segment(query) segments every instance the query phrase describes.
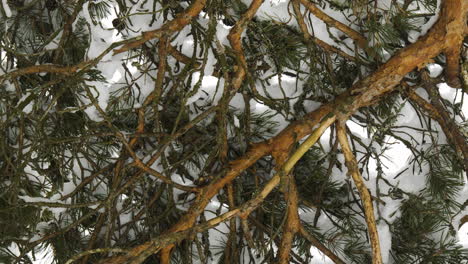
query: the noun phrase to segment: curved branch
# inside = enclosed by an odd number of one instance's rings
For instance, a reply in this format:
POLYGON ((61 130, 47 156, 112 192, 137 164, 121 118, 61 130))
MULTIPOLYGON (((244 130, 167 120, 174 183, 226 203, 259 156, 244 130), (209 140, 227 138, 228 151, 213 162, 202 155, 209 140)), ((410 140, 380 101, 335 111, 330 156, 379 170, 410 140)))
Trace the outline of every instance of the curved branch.
POLYGON ((176 48, 173 46, 169 44, 168 43, 167 48, 168 52, 177 60, 187 65, 192 64, 194 68, 198 68, 197 69, 201 67, 201 64, 198 62, 193 62, 192 58, 191 58, 187 56, 181 52, 176 48))
POLYGON ((428 102, 422 98, 413 91, 409 91, 408 96, 409 98, 428 113, 431 118, 437 121, 444 132, 449 141, 453 146, 458 154, 463 157, 464 168, 468 173, 468 145, 465 137, 460 130, 460 129, 451 117, 439 100, 440 96, 438 92, 437 88, 433 82, 431 82, 430 78, 426 72, 422 73, 423 86, 426 90, 428 92, 431 103, 428 102))
POLYGON ((340 22, 329 16, 324 12, 313 4, 313 3, 308 0, 297 0, 299 1, 313 14, 318 18, 325 22, 326 24, 334 27, 346 34, 357 42, 358 46, 365 50, 367 49, 367 41, 365 37, 363 36, 358 32, 346 25, 340 22))
POLYGON ((98 263, 103 264, 117 264, 122 263, 139 264, 143 262, 146 258, 162 249, 168 248, 175 243, 184 239, 194 234, 211 228, 236 216, 240 216, 245 219, 252 211, 256 209, 267 196, 280 182, 281 176, 289 173, 298 161, 307 151, 320 137, 327 128, 335 121, 335 116, 324 119, 320 125, 294 153, 284 164, 281 170, 277 173, 267 182, 263 188, 255 197, 248 201, 238 208, 234 209, 195 227, 190 226, 184 229, 171 232, 167 232, 157 238, 129 250, 126 255, 109 258, 98 263))
POLYGON ((176 18, 163 25, 161 28, 155 30, 143 32, 140 36, 127 40, 125 45, 121 48, 114 50, 114 54, 121 53, 137 47, 150 40, 156 38, 158 38, 164 35, 169 35, 175 32, 180 30, 190 23, 192 19, 200 13, 206 4, 206 0, 195 0, 185 11, 177 15, 176 18))
POLYGON ((298 23, 300 28, 303 33, 304 38, 308 41, 313 40, 314 42, 325 50, 335 53, 343 57, 353 61, 357 61, 357 59, 356 58, 337 48, 319 39, 312 36, 311 35, 308 30, 307 26, 304 21, 304 18, 300 10, 300 6, 298 0, 293 0, 292 3, 293 9, 298 23))
MULTIPOLYGON (((261 143, 254 144, 244 156, 230 163, 225 175, 202 188, 191 207, 168 232, 175 232, 191 228, 197 218, 204 210, 209 201, 227 184, 262 157, 272 153, 272 151, 286 149, 290 145, 298 141, 311 132, 323 117, 334 112, 342 118, 349 116, 362 107, 370 105, 381 95, 394 89, 406 74, 418 67, 423 65, 439 54, 444 51, 449 42, 445 41, 459 34, 464 34, 465 30, 466 16, 468 12, 468 1, 460 0, 445 0, 443 5, 439 19, 432 29, 415 43, 410 45, 399 52, 372 74, 355 84, 352 88, 338 96, 335 100, 306 115, 303 120, 296 121, 290 125, 279 134, 273 138, 261 143), (457 27, 451 27, 451 31, 447 31, 445 26, 449 23, 454 23, 457 27)), ((138 254, 150 247, 153 253, 159 250, 150 241, 132 249, 133 254, 138 254)), ((118 262, 106 262, 110 263, 120 263, 118 262)))
POLYGON ((337 137, 340 143, 343 153, 345 157, 346 165, 348 169, 348 173, 352 176, 354 182, 358 190, 363 204, 366 222, 368 227, 368 232, 370 237, 370 241, 372 249, 372 256, 373 254, 372 263, 375 264, 381 264, 383 263, 381 254, 380 243, 375 220, 373 207, 372 200, 370 193, 366 186, 362 177, 359 171, 357 160, 352 152, 345 130, 344 121, 340 120, 337 124, 337 137))
POLYGON ((34 74, 39 73, 53 73, 67 75, 71 75, 76 72, 79 68, 78 66, 63 66, 51 64, 49 65, 36 65, 28 67, 17 69, 17 70, 6 73, 0 76, 0 83, 7 79, 18 77, 24 75, 34 74))
MULTIPOLYGON (((243 54, 241 39, 241 35, 247 25, 263 2, 265 0, 254 0, 248 9, 236 23, 234 27, 230 31, 227 37, 236 55, 238 62, 237 70, 230 86, 229 97, 237 92, 241 86, 246 75, 247 65, 244 53, 243 54)), ((189 227, 192 226, 196 219, 206 206, 211 198, 215 193, 208 195, 209 199, 203 201, 193 212, 189 212, 186 216, 186 219, 182 218, 178 223, 171 228, 168 232, 174 232, 184 230, 189 227)), ((161 263, 169 263, 169 257, 174 246, 173 244, 161 250, 161 263)), ((197 198, 205 196, 205 193, 201 192, 197 198)), ((216 192, 220 189, 223 188, 226 183, 224 183, 216 192)))
POLYGON ((299 231, 302 236, 307 240, 315 247, 332 260, 334 263, 339 264, 344 264, 346 263, 342 260, 329 249, 326 247, 317 239, 311 234, 309 233, 305 227, 301 224, 299 228, 299 231))
MULTIPOLYGON (((447 67, 446 72, 446 79, 448 84, 453 87, 461 87, 461 81, 459 77, 460 71, 460 62, 461 48, 463 44, 464 37, 468 34, 468 25, 465 23, 461 25, 455 22, 453 23, 448 22, 446 26, 447 33, 450 37, 446 39, 446 47, 444 52, 446 56, 447 67)), ((454 4, 456 3, 446 3, 447 10, 445 11, 450 14, 456 14, 459 7, 454 4)), ((465 13, 465 20, 466 22, 467 16, 465 13)), ((464 4, 466 5, 466 0, 464 4)))

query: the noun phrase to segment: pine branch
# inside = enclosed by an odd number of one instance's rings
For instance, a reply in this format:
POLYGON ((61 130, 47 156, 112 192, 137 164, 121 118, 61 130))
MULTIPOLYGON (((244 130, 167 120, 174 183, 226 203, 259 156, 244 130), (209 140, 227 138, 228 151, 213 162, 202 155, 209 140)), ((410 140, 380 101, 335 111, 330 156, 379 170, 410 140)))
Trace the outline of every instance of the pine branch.
MULTIPOLYGON (((0 240, 0 262, 24 261, 40 247, 53 246, 55 261, 63 262, 82 251, 99 254, 85 254, 78 262, 93 262, 110 255, 92 250, 113 246, 130 249, 127 254, 115 257, 134 262, 189 262, 198 257, 203 262, 216 260, 216 243, 207 231, 220 223, 230 222, 228 240, 222 260, 237 262, 248 244, 257 246, 257 252, 248 250, 250 260, 255 262, 254 252, 265 256, 264 262, 304 262, 310 259, 309 242, 295 235, 301 235, 336 262, 342 261, 321 243, 323 238, 347 260, 358 263, 371 262, 371 254, 362 236, 366 231, 359 220, 364 210, 359 200, 342 182, 332 182, 329 174, 341 168, 341 162, 332 161, 337 152, 322 143, 307 152, 292 174, 283 170, 286 161, 295 159, 290 149, 318 127, 329 127, 321 121, 329 119, 347 120, 353 114, 361 124, 367 124, 371 140, 369 144, 356 135, 351 136, 353 148, 363 154, 364 169, 372 159, 377 161, 377 197, 369 197, 384 204, 390 199, 406 199, 399 210, 403 213, 389 227, 395 240, 390 251, 396 262, 460 262, 462 252, 454 243, 452 231, 433 238, 460 207, 453 198, 461 188, 459 155, 466 159, 464 135, 445 108, 434 87, 429 89, 432 104, 414 94, 407 96, 421 107, 414 109, 421 122, 420 127, 397 126, 403 105, 396 97, 395 87, 440 54, 446 54, 446 79, 450 82, 460 55, 454 54, 467 31, 466 20, 468 4, 460 0, 443 1, 438 21, 424 37, 402 49, 376 70, 356 51, 356 58, 312 36, 299 7, 306 2, 325 20, 332 19, 310 1, 290 0, 300 31, 282 22, 254 18, 263 1, 252 1, 250 8, 241 1, 184 1, 167 0, 128 6, 121 0, 117 3, 127 29, 118 31, 124 38, 146 15, 150 28, 159 16, 162 27, 134 38, 112 43, 94 59, 81 62, 86 54, 96 48, 96 30, 105 30, 95 17, 102 21, 111 5, 103 5, 99 15, 90 2, 89 11, 74 3, 50 1, 26 3, 7 1, 13 12, 11 18, 0 17, 0 32, 4 33, 0 84, 0 170, 5 179, 1 186, 6 189, 0 200, 0 220, 6 239, 0 240), (412 162, 414 174, 428 166, 426 188, 418 197, 399 189, 398 180, 386 179, 382 160, 389 144, 382 139, 392 136, 408 147, 414 156, 408 167, 395 177, 407 177, 412 162), (333 226, 320 240, 310 235, 298 219, 299 201, 306 211, 313 207, 327 216, 333 226), (60 215, 54 210, 41 210, 38 205, 63 206, 54 202, 27 206, 18 203, 18 195, 72 199, 60 215), (121 77, 119 83, 106 82, 113 69, 98 71, 118 58, 103 62, 102 58, 118 47, 130 52, 122 60, 121 77), (430 117, 439 122, 455 152, 447 145, 438 143, 430 119, 423 118, 418 109, 425 109, 430 117), (249 230, 247 219, 254 210, 257 221, 265 222, 268 230, 249 230), (278 118, 274 113, 283 115, 289 126, 272 138, 278 118), (225 46, 217 39, 226 28, 220 30, 221 23, 231 28, 228 39, 231 45, 225 46), (171 41, 183 41, 182 50, 193 46, 192 58, 186 57, 171 41), (19 258, 1 248, 15 242, 21 250, 19 258), (43 50, 60 32, 64 32, 56 49, 43 50), (273 243, 263 246, 265 234, 278 245, 279 250, 275 260, 273 243), (318 109, 305 114, 310 100, 323 103, 318 109), (255 100, 274 110, 259 115, 255 100), (222 90, 222 98, 212 95, 212 87, 207 88, 208 78, 211 86, 216 83, 216 93, 222 90), (42 232, 32 243, 20 238, 33 236, 33 232, 42 232), (60 67, 59 54, 72 66, 60 67), (406 131, 407 127, 422 134, 422 139, 406 131), (205 217, 213 213, 216 221, 208 223, 205 217), (219 209, 211 210, 214 200, 219 200, 219 209), (202 9, 208 16, 201 17, 194 9, 202 9), (97 208, 88 208, 89 202, 97 200, 97 208), (156 49, 146 46, 156 38, 156 49), (236 226, 237 217, 241 219, 242 230, 236 226), (88 11, 91 16, 91 24, 88 17, 79 17, 88 11), (205 69, 214 70, 210 77, 205 74, 205 69), (297 89, 289 85, 293 78, 297 89), (230 212, 222 215, 228 204, 230 212), (161 256, 151 255, 155 252, 164 252, 161 256)), ((338 5, 347 19, 355 14, 357 21, 343 25, 330 20, 328 25, 349 32, 351 25, 360 28, 353 33, 368 32, 376 45, 366 52, 369 57, 376 48, 393 53, 402 46, 410 31, 420 27, 408 24, 413 12, 406 10, 412 1, 405 1, 403 10, 398 2, 392 2, 388 10, 370 1, 338 5)), ((421 0, 416 11, 433 8, 433 1, 421 0)), ((329 147, 338 141, 332 130, 329 147)), ((218 230, 224 234, 224 225, 218 230)))
POLYGON ((304 38, 307 41, 313 40, 314 42, 325 50, 330 52, 335 53, 343 57, 352 61, 357 61, 357 58, 356 58, 337 48, 323 41, 318 38, 312 36, 309 32, 306 23, 305 25, 304 17, 300 11, 300 7, 299 0, 293 0, 292 3, 293 8, 296 19, 302 32, 303 32, 304 38))
POLYGON ((206 4, 206 0, 195 0, 185 11, 177 15, 176 18, 170 21, 165 24, 159 29, 151 31, 143 32, 142 35, 131 39, 128 39, 122 48, 114 50, 114 54, 118 54, 140 46, 146 42, 150 40, 155 38, 159 38, 163 36, 169 36, 175 32, 180 30, 190 23, 194 17, 196 17, 202 10, 206 4))
POLYGON ((357 188, 364 207, 365 216, 369 234, 373 254, 372 263, 375 264, 383 264, 382 258, 379 238, 375 221, 374 212, 371 195, 370 194, 359 171, 358 164, 356 159, 352 151, 347 138, 346 131, 343 121, 339 121, 337 125, 337 137, 340 143, 346 161, 346 165, 348 169, 348 173, 352 176, 354 182, 357 188))
POLYGON ((281 170, 277 173, 268 181, 260 192, 256 196, 239 207, 210 220, 203 224, 171 232, 168 232, 151 241, 133 248, 129 250, 125 256, 114 257, 102 260, 99 264, 121 263, 140 264, 149 256, 159 251, 169 247, 178 241, 193 235, 194 233, 203 231, 211 228, 238 215, 245 219, 254 210, 255 210, 268 195, 280 182, 281 176, 289 174, 297 162, 307 151, 313 145, 314 145, 326 129, 335 121, 335 117, 328 117, 320 125, 299 147, 284 164, 281 170))
POLYGON ((367 42, 366 38, 356 31, 344 24, 336 20, 328 15, 317 7, 309 0, 293 0, 295 1, 299 1, 313 14, 318 18, 325 22, 327 24, 331 26, 335 27, 343 32, 353 39, 355 40, 359 47, 360 47, 365 50, 367 50, 367 42))
MULTIPOLYGON (((208 202, 223 186, 228 183, 240 173, 261 157, 272 151, 278 149, 285 149, 284 145, 289 146, 290 142, 302 137, 308 131, 309 125, 314 123, 310 121, 318 117, 319 119, 331 112, 333 108, 340 109, 340 115, 344 116, 348 116, 359 108, 368 105, 377 96, 389 91, 395 87, 403 77, 407 73, 411 71, 417 66, 422 65, 443 50, 444 44, 438 40, 445 37, 446 32, 444 28, 445 24, 451 21, 459 26, 454 28, 456 32, 451 32, 451 34, 460 34, 464 28, 464 17, 468 10, 468 4, 462 3, 458 0, 451 0, 450 4, 455 2, 460 4, 459 12, 455 13, 449 19, 442 11, 441 18, 430 32, 424 37, 414 44, 409 46, 396 55, 385 64, 376 72, 354 86, 348 91, 339 96, 335 101, 322 107, 306 116, 309 122, 301 123, 305 121, 294 123, 273 139, 269 140, 270 146, 264 143, 255 145, 245 156, 231 163, 231 167, 225 177, 205 187, 201 192, 196 201, 189 211, 170 231, 182 230, 193 225, 195 219, 201 213, 208 202), (274 148, 270 147, 274 144, 274 148)), ((446 6, 442 10, 446 10, 446 6)))
POLYGON ((408 92, 409 99, 425 110, 431 118, 437 121, 447 137, 454 147, 458 153, 464 157, 464 165, 465 171, 468 171, 468 146, 466 142, 465 138, 456 124, 441 104, 435 93, 437 89, 431 81, 427 79, 428 76, 424 77, 427 73, 423 73, 423 82, 430 95, 431 100, 432 104, 431 104, 422 98, 413 91, 412 90, 408 92))
POLYGON ((342 260, 335 254, 329 249, 323 245, 320 241, 307 231, 303 224, 301 224, 299 230, 300 234, 305 238, 315 247, 319 249, 322 253, 331 259, 334 263, 338 264, 342 264, 347 263, 342 260))

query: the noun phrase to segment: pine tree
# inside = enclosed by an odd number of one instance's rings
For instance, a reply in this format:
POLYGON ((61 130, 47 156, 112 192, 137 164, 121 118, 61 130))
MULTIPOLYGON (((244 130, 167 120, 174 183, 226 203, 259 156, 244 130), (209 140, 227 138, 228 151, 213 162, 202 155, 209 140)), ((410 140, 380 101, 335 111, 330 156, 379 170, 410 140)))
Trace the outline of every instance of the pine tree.
POLYGON ((322 263, 322 254, 332 263, 468 263, 468 250, 458 243, 459 228, 468 220, 468 151, 465 95, 468 91, 468 0, 343 1, 339 0, 114 0, 3 0, 0 4, 0 224, 0 263, 31 263, 41 258, 54 263, 322 263))

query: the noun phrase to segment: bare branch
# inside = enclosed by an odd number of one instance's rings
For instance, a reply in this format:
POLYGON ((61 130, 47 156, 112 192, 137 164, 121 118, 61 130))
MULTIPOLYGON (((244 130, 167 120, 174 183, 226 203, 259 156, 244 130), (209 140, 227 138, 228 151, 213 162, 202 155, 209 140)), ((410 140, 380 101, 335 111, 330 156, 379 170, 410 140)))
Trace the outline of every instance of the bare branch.
POLYGON ((180 30, 190 23, 192 19, 198 15, 202 10, 206 3, 206 0, 195 0, 185 11, 177 15, 176 18, 163 25, 160 29, 155 29, 157 30, 143 32, 140 36, 130 39, 126 43, 123 47, 115 50, 114 53, 115 54, 121 53, 137 47, 150 40, 155 38, 159 38, 165 35, 169 36, 175 32, 180 30))
POLYGON ((352 176, 354 182, 359 192, 364 208, 365 217, 368 228, 372 250, 373 257, 372 262, 374 264, 383 264, 382 258, 379 238, 378 234, 374 215, 374 211, 372 203, 372 199, 370 194, 359 171, 358 164, 349 144, 346 133, 346 129, 343 122, 338 122, 337 127, 337 137, 340 143, 346 161, 346 165, 348 169, 348 173, 352 176))
POLYGON ((357 42, 358 46, 365 50, 367 49, 367 42, 366 38, 356 31, 344 24, 327 15, 327 14, 317 7, 311 2, 308 0, 297 0, 299 1, 313 14, 318 18, 325 22, 327 24, 336 28, 340 30, 344 33, 346 34, 357 42))

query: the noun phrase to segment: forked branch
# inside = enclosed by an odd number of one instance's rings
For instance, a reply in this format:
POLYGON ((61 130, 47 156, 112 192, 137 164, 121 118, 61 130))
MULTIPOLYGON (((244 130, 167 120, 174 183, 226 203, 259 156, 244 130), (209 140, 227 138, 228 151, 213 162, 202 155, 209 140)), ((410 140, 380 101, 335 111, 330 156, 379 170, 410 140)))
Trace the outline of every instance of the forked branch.
POLYGON ((189 227, 179 231, 172 232, 168 232, 142 245, 130 249, 127 254, 102 260, 99 264, 124 264, 122 263, 138 264, 142 263, 146 258, 155 253, 195 234, 211 228, 236 216, 244 218, 248 217, 251 212, 256 209, 274 188, 280 183, 281 175, 286 175, 290 173, 292 169, 299 160, 317 141, 323 133, 335 120, 335 116, 325 118, 309 137, 299 147, 284 164, 281 170, 274 175, 265 185, 261 191, 253 198, 238 208, 225 213, 202 224, 193 227, 189 227))

